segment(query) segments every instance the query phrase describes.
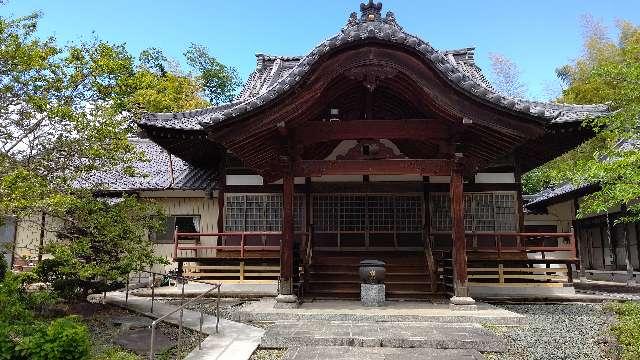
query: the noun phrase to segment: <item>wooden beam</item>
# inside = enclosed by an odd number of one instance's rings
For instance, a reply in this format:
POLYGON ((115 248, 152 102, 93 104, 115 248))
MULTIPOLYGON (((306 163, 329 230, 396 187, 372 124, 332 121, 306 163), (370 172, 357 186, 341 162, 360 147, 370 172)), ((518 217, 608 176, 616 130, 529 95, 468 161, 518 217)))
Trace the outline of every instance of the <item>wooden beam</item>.
POLYGON ((295 177, 317 177, 325 175, 410 175, 433 176, 447 176, 451 174, 451 161, 444 159, 421 159, 419 160, 303 160, 294 162, 293 169, 295 177))
POLYGON ((459 164, 455 164, 451 172, 450 190, 451 202, 452 230, 453 249, 452 253, 454 276, 453 282, 454 288, 454 296, 461 297, 468 297, 467 270, 466 245, 464 221, 463 167, 459 164))
POLYGON ((442 141, 449 140, 450 131, 444 124, 445 120, 427 119, 408 119, 404 120, 359 120, 337 121, 310 121, 295 129, 295 134, 293 140, 294 144, 300 144, 307 145, 335 140, 380 139, 410 139, 436 141, 442 141))

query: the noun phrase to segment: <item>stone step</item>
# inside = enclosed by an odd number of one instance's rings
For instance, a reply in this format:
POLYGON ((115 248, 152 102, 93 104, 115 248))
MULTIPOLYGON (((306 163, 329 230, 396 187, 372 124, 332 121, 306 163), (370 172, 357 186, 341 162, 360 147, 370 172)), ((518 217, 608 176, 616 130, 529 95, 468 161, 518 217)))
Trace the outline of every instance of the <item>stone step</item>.
POLYGON ((459 349, 469 349, 484 352, 505 352, 506 345, 491 332, 478 324, 429 323, 403 322, 364 322, 342 321, 278 321, 268 329, 262 339, 261 346, 268 348, 285 348, 295 346, 343 346, 366 347, 415 348, 459 349))
POLYGON ((478 351, 465 349, 444 349, 422 348, 407 349, 393 348, 369 348, 347 347, 308 346, 310 347, 293 347, 288 349, 282 360, 393 360, 480 360, 485 358, 478 351))

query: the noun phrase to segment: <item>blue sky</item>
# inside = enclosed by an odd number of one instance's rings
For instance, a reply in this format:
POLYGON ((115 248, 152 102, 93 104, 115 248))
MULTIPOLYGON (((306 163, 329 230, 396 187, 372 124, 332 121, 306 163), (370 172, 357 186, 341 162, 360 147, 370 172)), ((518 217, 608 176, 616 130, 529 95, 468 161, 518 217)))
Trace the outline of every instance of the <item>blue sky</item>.
MULTIPOLYGON (((113 42, 126 43, 130 51, 136 54, 141 50, 150 47, 159 47, 172 57, 182 61, 182 52, 192 41, 206 45, 212 54, 228 65, 235 66, 245 80, 255 64, 254 54, 259 52, 278 55, 300 55, 306 53, 322 40, 334 34, 344 25, 350 12, 359 10, 359 0, 292 1, 153 0, 8 0, 8 4, 0 8, 2 15, 25 15, 35 10, 44 12, 40 30, 40 35, 55 35, 62 43, 90 37, 93 30, 101 38, 113 42)), ((394 11, 399 22, 408 32, 418 35, 440 50, 476 46, 476 60, 486 73, 490 72, 488 53, 494 52, 503 54, 515 61, 522 71, 523 80, 528 84, 531 98, 546 98, 547 88, 557 87, 554 69, 581 55, 582 42, 580 21, 581 15, 588 13, 601 20, 614 32, 616 19, 626 19, 638 24, 640 20, 640 0, 534 0, 530 1, 486 0, 429 1, 385 0, 383 11, 394 11)))

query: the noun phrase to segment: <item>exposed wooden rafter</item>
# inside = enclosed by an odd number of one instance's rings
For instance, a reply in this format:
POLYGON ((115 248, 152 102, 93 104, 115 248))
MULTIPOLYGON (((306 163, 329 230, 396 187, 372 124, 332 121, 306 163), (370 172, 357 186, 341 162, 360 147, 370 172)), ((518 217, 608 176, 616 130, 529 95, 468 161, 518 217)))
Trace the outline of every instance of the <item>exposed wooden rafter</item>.
POLYGON ((410 139, 436 141, 443 141, 449 138, 450 134, 450 130, 440 121, 433 119, 409 119, 405 120, 366 120, 332 121, 325 122, 317 121, 311 121, 295 129, 293 139, 293 143, 307 145, 334 140, 382 139, 410 139))

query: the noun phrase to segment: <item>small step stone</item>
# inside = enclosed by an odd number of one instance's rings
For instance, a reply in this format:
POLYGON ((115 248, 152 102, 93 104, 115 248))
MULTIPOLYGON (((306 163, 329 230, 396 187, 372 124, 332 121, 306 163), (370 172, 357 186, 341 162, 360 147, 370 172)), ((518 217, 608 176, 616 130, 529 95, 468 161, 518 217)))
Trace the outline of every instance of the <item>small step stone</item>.
POLYGON ((416 348, 411 349, 393 348, 372 348, 350 347, 339 347, 311 346, 309 347, 297 347, 289 348, 285 354, 282 360, 480 360, 485 358, 477 350, 416 348))
POLYGON ((402 322, 364 322, 342 321, 278 321, 268 329, 262 339, 261 346, 267 348, 284 348, 300 346, 331 346, 408 348, 466 349, 484 352, 502 352, 506 350, 506 344, 494 334, 478 324, 466 324, 402 322))

